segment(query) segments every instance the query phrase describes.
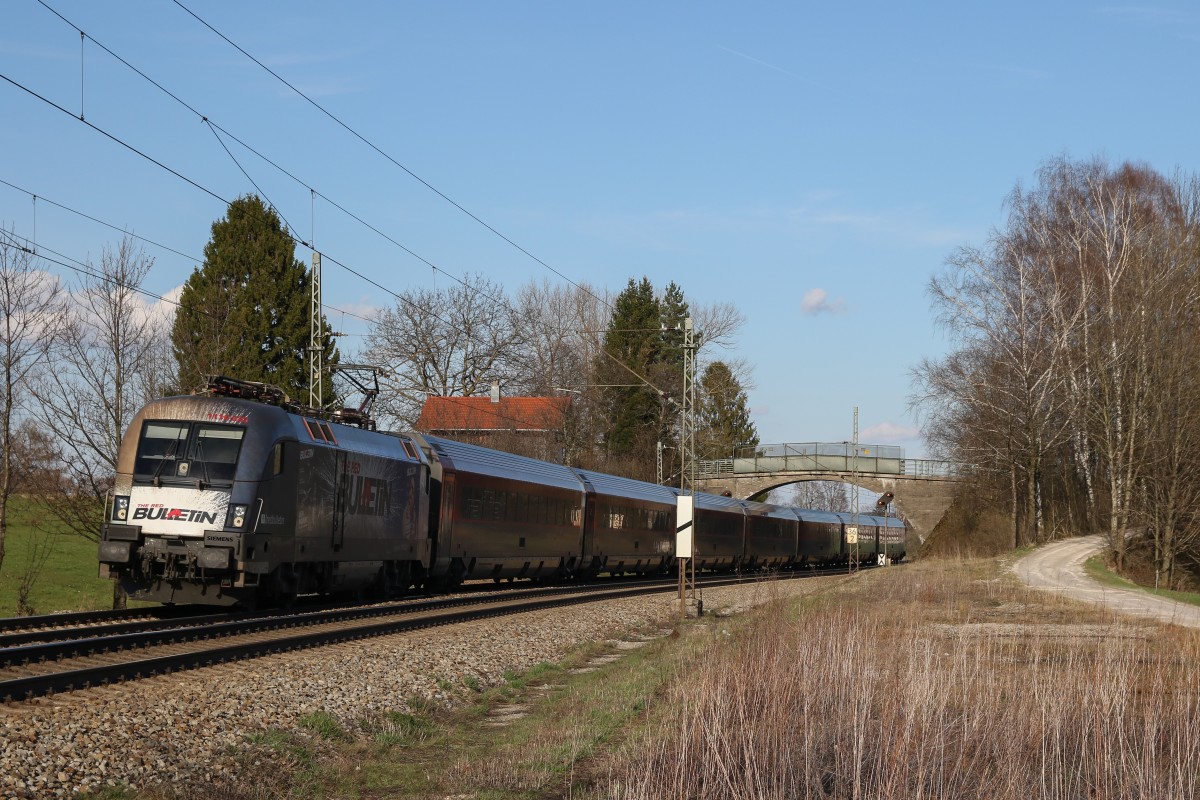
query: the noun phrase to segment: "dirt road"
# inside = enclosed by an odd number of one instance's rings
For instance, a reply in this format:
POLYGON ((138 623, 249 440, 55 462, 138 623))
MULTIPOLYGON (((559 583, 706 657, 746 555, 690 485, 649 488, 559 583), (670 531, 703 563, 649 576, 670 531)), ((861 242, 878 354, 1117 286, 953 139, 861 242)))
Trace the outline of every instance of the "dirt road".
POLYGON ((1054 543, 1039 548, 1016 563, 1014 570, 1024 583, 1034 588, 1062 593, 1075 599, 1103 604, 1122 614, 1152 618, 1161 622, 1196 628, 1200 628, 1200 607, 1181 603, 1155 596, 1151 592, 1115 588, 1103 586, 1086 575, 1083 564, 1086 559, 1104 546, 1102 536, 1087 536, 1054 543))

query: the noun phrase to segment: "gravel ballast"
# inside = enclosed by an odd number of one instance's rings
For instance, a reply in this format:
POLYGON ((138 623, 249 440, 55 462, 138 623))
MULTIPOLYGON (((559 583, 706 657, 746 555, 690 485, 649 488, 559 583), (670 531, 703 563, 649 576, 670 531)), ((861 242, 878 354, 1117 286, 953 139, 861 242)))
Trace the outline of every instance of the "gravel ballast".
MULTIPOLYGON (((326 712, 348 729, 381 712, 406 710, 410 697, 450 705, 465 685, 488 687, 502 684, 505 672, 521 672, 543 662, 558 662, 576 646, 674 622, 678 613, 678 599, 666 594, 536 612, 354 642, 189 671, 138 682, 0 706, 0 798, 64 797, 108 784, 147 787, 157 784, 206 785, 251 777, 236 774, 254 736, 273 729, 308 736, 300 721, 307 713, 326 712)), ((774 597, 803 593, 821 581, 799 580, 705 590, 705 610, 726 613, 741 610, 774 597)))

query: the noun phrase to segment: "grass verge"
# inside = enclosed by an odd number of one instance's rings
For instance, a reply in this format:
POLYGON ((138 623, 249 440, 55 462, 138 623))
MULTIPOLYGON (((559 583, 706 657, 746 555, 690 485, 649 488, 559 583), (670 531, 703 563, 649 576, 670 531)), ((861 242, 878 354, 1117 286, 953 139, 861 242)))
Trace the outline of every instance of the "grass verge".
POLYGON ((1085 561, 1085 570, 1088 575, 1105 586, 1133 590, 1147 593, 1159 597, 1193 605, 1200 605, 1200 594, 1193 592, 1186 592, 1167 589, 1156 589, 1151 586, 1146 586, 1136 583, 1121 576, 1112 571, 1103 555, 1097 555, 1085 561))
POLYGON ((24 580, 31 580, 27 603, 34 613, 110 609, 112 602, 112 582, 98 577, 97 544, 65 529, 35 503, 19 497, 12 500, 9 507, 9 524, 5 544, 6 555, 0 570, 0 618, 18 615, 20 586, 24 580))

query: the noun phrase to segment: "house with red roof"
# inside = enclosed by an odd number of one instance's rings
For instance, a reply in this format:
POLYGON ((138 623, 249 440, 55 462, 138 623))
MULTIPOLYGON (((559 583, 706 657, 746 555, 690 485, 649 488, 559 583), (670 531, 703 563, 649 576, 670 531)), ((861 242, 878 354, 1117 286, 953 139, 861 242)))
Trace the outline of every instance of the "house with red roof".
POLYGON ((566 418, 571 401, 570 397, 502 397, 494 384, 490 397, 429 396, 426 400, 414 427, 419 431, 455 440, 476 444, 549 461, 561 461, 566 418))

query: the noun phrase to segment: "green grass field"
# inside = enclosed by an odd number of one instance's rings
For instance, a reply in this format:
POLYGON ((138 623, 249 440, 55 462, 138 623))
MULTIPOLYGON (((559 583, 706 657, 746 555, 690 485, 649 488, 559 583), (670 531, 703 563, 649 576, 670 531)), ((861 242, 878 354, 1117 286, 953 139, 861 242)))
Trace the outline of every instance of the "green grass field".
POLYGON ((1143 591, 1165 598, 1194 605, 1200 605, 1200 594, 1195 593, 1162 589, 1140 585, 1116 574, 1108 567, 1104 556, 1100 555, 1088 559, 1085 563, 1085 569, 1088 575, 1104 585, 1143 591))
POLYGON ((4 561, 0 568, 0 618, 17 615, 19 587, 32 562, 38 560, 39 553, 46 553, 42 568, 33 581, 29 602, 35 613, 104 609, 112 607, 112 585, 109 580, 98 578, 97 544, 65 530, 52 517, 27 500, 15 498, 10 501, 4 561))

